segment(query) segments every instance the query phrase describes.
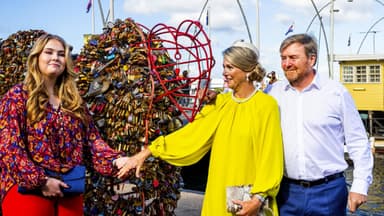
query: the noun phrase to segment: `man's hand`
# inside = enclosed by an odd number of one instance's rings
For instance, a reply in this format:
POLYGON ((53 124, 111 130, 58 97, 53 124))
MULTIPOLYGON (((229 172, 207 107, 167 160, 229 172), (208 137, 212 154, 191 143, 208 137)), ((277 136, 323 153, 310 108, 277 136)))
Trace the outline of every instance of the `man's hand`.
POLYGON ((351 211, 353 213, 363 204, 367 202, 367 196, 365 195, 353 192, 350 192, 348 198, 348 205, 349 211, 351 211))

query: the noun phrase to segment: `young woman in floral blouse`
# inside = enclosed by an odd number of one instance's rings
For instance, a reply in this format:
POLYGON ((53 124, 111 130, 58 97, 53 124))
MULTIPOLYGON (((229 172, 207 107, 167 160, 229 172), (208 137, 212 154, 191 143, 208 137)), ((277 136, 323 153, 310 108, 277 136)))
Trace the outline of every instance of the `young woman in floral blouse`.
POLYGON ((92 160, 93 168, 101 174, 111 176, 116 173, 113 164, 119 167, 125 162, 126 157, 122 157, 122 153, 112 149, 101 138, 76 87, 69 46, 61 37, 49 34, 44 34, 36 41, 32 49, 27 62, 28 71, 24 82, 13 87, 4 95, 0 102, 0 199, 2 206, 3 216, 25 215, 34 216, 50 216, 57 215, 62 216, 83 215, 83 199, 82 195, 66 197, 60 189, 69 187, 63 181, 45 175, 45 169, 64 172, 80 164, 84 164, 83 152, 89 155, 92 160), (17 191, 19 186, 29 189, 36 189, 41 190, 41 195, 22 194, 17 191))

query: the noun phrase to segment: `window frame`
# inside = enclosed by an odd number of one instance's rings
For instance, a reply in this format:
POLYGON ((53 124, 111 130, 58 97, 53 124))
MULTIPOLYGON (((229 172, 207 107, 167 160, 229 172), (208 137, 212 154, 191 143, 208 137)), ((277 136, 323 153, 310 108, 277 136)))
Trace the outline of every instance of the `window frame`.
POLYGON ((381 71, 382 65, 380 64, 370 64, 362 65, 364 64, 354 65, 348 64, 342 66, 342 72, 341 79, 342 83, 347 83, 345 84, 354 83, 381 83, 382 81, 382 75, 381 71))

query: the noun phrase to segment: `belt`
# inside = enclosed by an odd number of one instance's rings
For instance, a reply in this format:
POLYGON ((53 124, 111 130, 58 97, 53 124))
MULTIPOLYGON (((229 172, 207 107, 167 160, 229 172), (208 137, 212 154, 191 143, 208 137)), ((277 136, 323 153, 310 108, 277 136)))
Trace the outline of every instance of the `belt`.
POLYGON ((284 178, 283 177, 284 181, 302 186, 303 187, 307 187, 305 188, 312 187, 318 185, 323 184, 341 177, 344 177, 343 171, 339 173, 333 174, 325 177, 321 179, 311 181, 303 180, 298 180, 285 177, 284 178))

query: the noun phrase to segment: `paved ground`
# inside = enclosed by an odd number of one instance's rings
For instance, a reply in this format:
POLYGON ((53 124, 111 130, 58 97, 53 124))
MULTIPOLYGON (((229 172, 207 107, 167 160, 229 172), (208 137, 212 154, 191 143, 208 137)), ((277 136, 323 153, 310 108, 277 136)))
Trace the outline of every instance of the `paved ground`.
POLYGON ((204 194, 202 192, 189 190, 185 190, 181 192, 181 196, 179 201, 178 202, 178 206, 175 211, 176 216, 200 216, 202 202, 204 194))
MULTIPOLYGON (((373 178, 373 182, 369 189, 368 194, 368 202, 361 206, 357 212, 353 214, 348 212, 347 216, 384 216, 384 198, 383 200, 384 194, 384 155, 383 153, 374 155, 374 163, 373 178)), ((350 166, 346 171, 347 182, 351 184, 352 176, 352 167, 350 166)))
MULTIPOLYGON (((348 216, 384 216, 384 199, 383 201, 384 193, 384 154, 375 154, 375 165, 373 174, 374 178, 373 184, 371 186, 369 191, 368 202, 362 206, 360 210, 354 214, 348 213, 348 216)), ((204 194, 203 192, 192 190, 185 190, 181 192, 181 197, 178 203, 178 207, 175 211, 176 216, 200 216, 201 207, 204 194)), ((352 179, 352 167, 346 170, 347 181, 349 184, 352 179)))

